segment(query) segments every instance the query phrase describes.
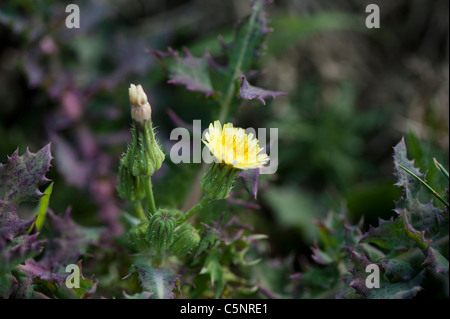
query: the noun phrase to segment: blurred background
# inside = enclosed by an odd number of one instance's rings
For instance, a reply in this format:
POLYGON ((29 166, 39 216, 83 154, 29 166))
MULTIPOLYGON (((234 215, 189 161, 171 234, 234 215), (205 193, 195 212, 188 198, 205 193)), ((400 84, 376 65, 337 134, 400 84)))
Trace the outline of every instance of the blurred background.
MULTIPOLYGON (((234 116, 242 127, 276 127, 279 131, 279 166, 276 174, 261 176, 257 202, 259 209, 251 211, 256 233, 268 234, 272 258, 294 256, 294 267, 310 252, 309 248, 317 237, 313 219, 322 219, 329 210, 346 207, 352 223, 364 218, 364 225, 377 224, 377 217, 389 218, 400 191, 394 184, 392 157, 393 146, 404 136, 410 155, 427 174, 430 184, 441 190, 446 184, 434 173, 433 156, 448 168, 449 120, 449 2, 418 0, 364 1, 357 0, 276 0, 269 8, 269 25, 274 31, 268 36, 266 53, 259 62, 262 72, 251 84, 289 93, 263 105, 256 101, 244 101, 234 116), (380 6, 381 29, 367 29, 365 8, 371 2, 380 6)), ((50 205, 55 212, 61 213, 71 205, 73 218, 85 226, 105 226, 114 237, 122 234, 121 210, 123 205, 116 193, 118 161, 130 138, 130 123, 128 89, 130 83, 142 84, 152 105, 159 138, 167 154, 170 148, 169 132, 179 124, 173 121, 174 114, 187 123, 200 118, 205 129, 211 120, 210 104, 201 95, 167 83, 166 73, 147 49, 167 50, 169 46, 180 51, 184 45, 197 57, 207 49, 215 56, 220 55, 219 34, 226 40, 231 39, 235 23, 249 14, 249 2, 240 0, 192 0, 146 1, 105 0, 85 1, 15 0, 0 4, 0 161, 4 162, 18 148, 21 155, 28 147, 33 153, 50 142, 53 156, 52 167, 47 176, 55 182, 50 205), (65 8, 71 2, 80 6, 81 28, 67 30, 65 8)), ((198 166, 170 164, 168 157, 164 166, 155 177, 155 195, 159 203, 182 208, 198 166)))

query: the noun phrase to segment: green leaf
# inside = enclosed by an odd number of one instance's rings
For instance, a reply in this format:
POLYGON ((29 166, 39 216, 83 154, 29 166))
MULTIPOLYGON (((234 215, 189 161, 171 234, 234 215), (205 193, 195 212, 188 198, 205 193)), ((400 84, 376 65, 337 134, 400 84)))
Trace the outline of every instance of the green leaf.
POLYGON ((383 269, 386 276, 391 282, 408 281, 412 279, 416 274, 415 270, 410 263, 405 261, 394 259, 385 259, 381 261, 381 268, 383 269))
MULTIPOLYGON (((32 153, 27 149, 25 153, 21 156, 18 155, 18 149, 9 157, 6 164, 0 164, 0 200, 18 205, 21 201, 31 201, 39 199, 43 194, 39 191, 38 187, 43 184, 49 181, 45 176, 50 166, 51 159, 50 144, 41 149, 36 153, 32 153)), ((0 209, 4 204, 0 204, 0 209)))
MULTIPOLYGON (((401 279, 403 274, 404 278, 409 278, 413 273, 409 267, 402 269, 399 264, 395 264, 395 262, 385 263, 383 269, 383 264, 376 263, 380 270, 379 272, 380 288, 368 288, 366 285, 366 280, 370 273, 371 272, 366 272, 366 267, 370 264, 374 264, 365 256, 354 251, 351 256, 351 260, 353 267, 350 271, 352 275, 352 281, 350 282, 350 286, 355 289, 356 293, 368 299, 406 299, 413 298, 422 289, 420 285, 424 278, 427 271, 423 270, 411 279, 405 281, 391 282, 385 278, 385 269, 388 270, 390 276, 394 276, 396 280, 401 279), (393 266, 398 266, 395 272, 389 266, 393 266)), ((401 266, 405 267, 402 263, 401 266)))
POLYGON ((36 227, 36 231, 39 233, 44 223, 47 212, 48 206, 54 183, 52 182, 46 189, 44 192, 44 195, 40 198, 39 203, 36 209, 34 214, 38 216, 37 217, 34 223, 30 228, 28 232, 29 233, 31 232, 34 227, 36 227))
POLYGON ((79 300, 80 299, 85 299, 95 292, 97 287, 97 282, 94 281, 94 275, 88 278, 85 278, 82 274, 82 272, 81 259, 77 264, 80 270, 80 276, 79 280, 80 286, 79 288, 75 287, 72 288, 75 292, 79 300))
POLYGON ((399 218, 392 218, 389 220, 385 220, 379 219, 379 223, 378 227, 374 227, 370 225, 369 231, 365 233, 361 239, 361 242, 369 243, 377 245, 378 247, 387 251, 388 252, 401 251, 405 251, 414 246, 412 242, 405 233, 402 220, 399 218))
POLYGON ((225 284, 225 280, 224 276, 225 272, 222 266, 219 261, 221 256, 217 250, 210 250, 208 257, 206 258, 202 269, 199 274, 205 274, 209 275, 212 287, 215 287, 215 295, 218 299, 224 288, 225 284))

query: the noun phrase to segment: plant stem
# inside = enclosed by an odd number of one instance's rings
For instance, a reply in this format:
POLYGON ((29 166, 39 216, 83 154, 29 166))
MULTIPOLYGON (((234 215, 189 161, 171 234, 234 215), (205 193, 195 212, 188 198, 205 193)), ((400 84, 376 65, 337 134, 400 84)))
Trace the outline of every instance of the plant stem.
POLYGON ((402 165, 400 164, 397 165, 415 178, 423 185, 435 195, 444 205, 448 207, 449 205, 449 203, 436 191, 429 185, 418 176, 414 173, 402 165))
POLYGON ((148 207, 150 214, 154 214, 156 211, 156 207, 153 195, 151 179, 151 176, 146 176, 142 178, 142 179, 144 186, 147 200, 148 204, 148 207))
POLYGON ((147 219, 146 215, 145 214, 144 210, 142 206, 141 200, 138 200, 134 202, 134 207, 136 211, 137 215, 142 221, 146 221, 147 219))
POLYGON ((203 197, 197 204, 188 211, 186 213, 183 218, 184 221, 188 220, 190 218, 194 215, 201 209, 203 208, 205 204, 207 204, 210 200, 209 198, 205 197, 203 197))
POLYGON ((250 17, 248 26, 244 41, 242 46, 240 49, 238 57, 230 79, 223 99, 221 100, 220 105, 221 108, 219 118, 220 122, 223 123, 227 119, 235 87, 235 80, 239 75, 241 68, 243 60, 252 31, 253 30, 256 18, 257 10, 254 10, 250 17))
POLYGON ((442 174, 448 179, 449 179, 449 174, 447 170, 434 158, 433 159, 435 165, 442 174))

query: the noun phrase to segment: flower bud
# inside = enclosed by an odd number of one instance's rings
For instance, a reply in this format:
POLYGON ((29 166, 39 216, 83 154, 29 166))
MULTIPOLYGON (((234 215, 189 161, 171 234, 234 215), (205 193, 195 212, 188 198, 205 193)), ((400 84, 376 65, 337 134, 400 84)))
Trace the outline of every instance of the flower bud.
POLYGON ((137 86, 131 83, 129 90, 129 94, 131 109, 131 113, 132 119, 137 122, 141 123, 145 121, 149 121, 151 118, 151 106, 147 99, 147 96, 144 91, 141 85, 137 86))
POLYGON ((175 254, 181 257, 189 253, 193 250, 198 247, 200 240, 200 236, 197 230, 191 224, 185 223, 178 228, 175 232, 175 238, 173 243, 171 249, 175 254))
POLYGON ((133 119, 132 140, 124 157, 124 163, 133 176, 151 176, 154 172, 160 168, 165 158, 164 154, 155 138, 155 134, 152 126, 151 117, 151 107, 147 100, 147 96, 143 90, 141 85, 136 86, 132 84, 129 89, 129 93, 131 108, 131 114, 133 119))
POLYGON ((149 224, 146 234, 146 238, 152 247, 159 251, 164 251, 169 249, 174 239, 174 230, 176 223, 174 215, 168 210, 160 209, 150 217, 149 224))
POLYGON ((201 184, 201 187, 205 195, 209 198, 218 200, 227 198, 229 196, 229 192, 231 191, 233 182, 241 170, 225 164, 213 162, 203 176, 201 184))
POLYGON ((129 230, 128 235, 128 236, 130 240, 136 247, 137 248, 141 250, 149 247, 149 245, 146 239, 146 235, 149 224, 148 222, 144 222, 134 226, 129 230))
POLYGON ((132 202, 143 199, 145 196, 145 191, 141 181, 139 177, 132 175, 130 171, 123 163, 122 160, 119 167, 119 182, 117 188, 120 197, 124 199, 132 202))

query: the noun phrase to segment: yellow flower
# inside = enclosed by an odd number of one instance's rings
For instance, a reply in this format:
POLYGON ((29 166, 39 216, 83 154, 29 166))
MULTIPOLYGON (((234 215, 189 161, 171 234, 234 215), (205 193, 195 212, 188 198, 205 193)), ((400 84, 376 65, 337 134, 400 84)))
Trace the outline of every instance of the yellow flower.
POLYGON ((264 149, 259 147, 259 143, 252 133, 247 135, 244 129, 240 128, 235 128, 232 123, 223 124, 223 129, 220 121, 216 121, 210 124, 208 132, 205 133, 205 138, 204 143, 209 148, 213 155, 219 163, 223 163, 236 169, 244 170, 260 168, 269 162, 269 158, 267 154, 258 154, 264 149))

